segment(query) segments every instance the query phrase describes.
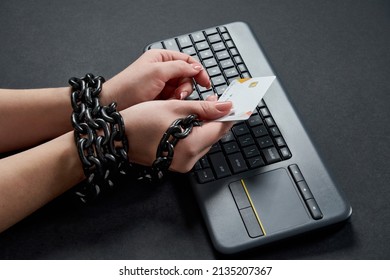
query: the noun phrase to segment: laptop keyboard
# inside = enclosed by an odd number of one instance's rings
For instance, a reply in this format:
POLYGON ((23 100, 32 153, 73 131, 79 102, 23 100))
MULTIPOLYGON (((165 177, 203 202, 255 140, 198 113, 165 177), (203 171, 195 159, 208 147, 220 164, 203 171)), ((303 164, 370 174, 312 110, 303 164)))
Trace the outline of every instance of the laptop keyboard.
MULTIPOLYGON (((197 177, 199 183, 205 183, 249 170, 257 168, 291 158, 291 153, 266 104, 263 99, 248 120, 236 123, 228 133, 218 142, 213 145, 209 152, 196 163, 193 170, 197 177)), ((220 97, 230 83, 235 79, 252 77, 249 72, 226 28, 222 26, 188 34, 153 44, 149 48, 166 49, 180 51, 189 55, 201 62, 210 76, 212 87, 208 89, 196 84, 192 93, 187 99, 194 100, 205 100, 208 96, 216 94, 220 97)))

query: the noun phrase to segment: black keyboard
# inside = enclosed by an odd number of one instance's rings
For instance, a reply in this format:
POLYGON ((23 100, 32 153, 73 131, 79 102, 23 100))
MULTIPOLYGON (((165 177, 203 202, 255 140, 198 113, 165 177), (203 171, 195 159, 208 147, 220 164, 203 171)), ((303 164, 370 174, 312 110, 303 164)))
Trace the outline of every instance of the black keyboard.
MULTIPOLYGON (((263 99, 248 120, 236 123, 232 128, 220 141, 213 145, 209 152, 196 163, 193 170, 196 174, 199 183, 205 183, 239 173, 291 158, 291 153, 266 104, 263 99)), ((230 83, 235 79, 252 77, 249 72, 226 28, 222 26, 188 34, 153 44, 149 48, 162 48, 179 51, 187 54, 200 61, 210 76, 212 87, 208 89, 196 84, 192 93, 187 99, 194 100, 205 100, 208 96, 216 94, 220 97, 230 83)))

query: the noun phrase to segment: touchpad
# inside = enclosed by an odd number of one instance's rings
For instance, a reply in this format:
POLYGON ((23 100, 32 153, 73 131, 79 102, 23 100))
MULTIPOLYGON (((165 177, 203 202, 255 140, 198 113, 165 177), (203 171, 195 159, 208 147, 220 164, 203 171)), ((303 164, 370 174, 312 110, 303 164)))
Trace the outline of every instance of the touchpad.
POLYGON ((293 183, 285 169, 279 169, 251 177, 245 178, 240 181, 246 190, 266 234, 274 233, 301 225, 310 221, 311 220, 301 200, 293 183))

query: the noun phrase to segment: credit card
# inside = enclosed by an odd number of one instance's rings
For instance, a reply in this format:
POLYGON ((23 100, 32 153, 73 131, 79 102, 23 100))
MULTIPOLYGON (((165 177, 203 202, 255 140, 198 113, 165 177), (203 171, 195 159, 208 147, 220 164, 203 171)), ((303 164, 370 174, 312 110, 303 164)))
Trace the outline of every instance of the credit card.
POLYGON ((233 103, 233 108, 230 114, 216 120, 217 121, 240 121, 248 119, 252 114, 258 104, 266 93, 269 88, 275 79, 275 76, 267 76, 263 77, 259 77, 239 79, 233 81, 219 98, 217 102, 230 101, 233 103))

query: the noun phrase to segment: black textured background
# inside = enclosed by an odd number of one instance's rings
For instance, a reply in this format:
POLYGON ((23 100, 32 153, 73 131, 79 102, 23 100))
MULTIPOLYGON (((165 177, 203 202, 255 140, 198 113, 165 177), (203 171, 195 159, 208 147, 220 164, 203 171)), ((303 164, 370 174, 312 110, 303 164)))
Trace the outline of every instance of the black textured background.
MULTIPOLYGON (((110 78, 137 58, 148 43, 201 29, 234 21, 247 21, 259 39, 336 181, 345 192, 354 210, 352 218, 342 226, 268 246, 232 258, 287 259, 390 259, 390 253, 390 143, 390 1, 367 1, 258 0, 226 1, 219 0, 175 1, 75 1, 21 1, 1 0, 0 8, 0 88, 32 88, 65 86, 70 76, 82 76, 89 71, 110 78)), ((79 204, 67 193, 0 235, 0 259, 202 259, 227 258, 214 251, 193 195, 181 176, 175 175, 162 186, 146 187, 124 182, 124 188, 98 203, 87 207, 79 204)))

